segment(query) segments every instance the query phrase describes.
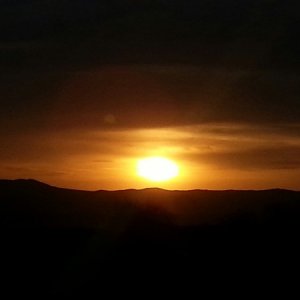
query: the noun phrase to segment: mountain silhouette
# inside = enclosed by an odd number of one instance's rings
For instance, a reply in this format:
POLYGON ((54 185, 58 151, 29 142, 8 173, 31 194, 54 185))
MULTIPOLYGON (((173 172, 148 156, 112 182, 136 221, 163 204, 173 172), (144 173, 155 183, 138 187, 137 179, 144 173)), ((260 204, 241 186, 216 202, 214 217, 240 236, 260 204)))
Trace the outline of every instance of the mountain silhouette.
POLYGON ((238 281, 254 272, 256 279, 274 276, 275 272, 290 272, 288 268, 296 269, 299 265, 299 251, 298 240, 300 225, 300 192, 278 189, 255 191, 211 191, 207 190, 175 191, 156 189, 109 191, 97 191, 91 192, 54 187, 34 180, 0 180, 0 221, 2 269, 6 275, 3 284, 19 296, 28 293, 41 293, 45 296, 51 295, 82 296, 98 294, 108 288, 108 283, 113 283, 118 286, 126 282, 127 289, 133 281, 141 286, 150 281, 154 290, 158 287, 159 282, 166 288, 167 281, 184 285, 195 281, 202 291, 209 283, 218 284, 225 281, 238 281), (23 288, 14 289, 15 285, 23 288))

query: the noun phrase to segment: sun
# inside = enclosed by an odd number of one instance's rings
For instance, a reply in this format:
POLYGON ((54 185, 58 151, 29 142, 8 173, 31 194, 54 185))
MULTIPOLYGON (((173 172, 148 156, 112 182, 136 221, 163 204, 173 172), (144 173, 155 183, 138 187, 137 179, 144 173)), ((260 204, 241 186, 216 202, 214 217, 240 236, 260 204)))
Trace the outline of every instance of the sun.
POLYGON ((163 157, 150 157, 139 160, 137 164, 137 171, 138 175, 142 177, 151 181, 158 182, 166 181, 171 179, 175 177, 179 174, 179 169, 176 163, 171 160, 168 159, 163 157))

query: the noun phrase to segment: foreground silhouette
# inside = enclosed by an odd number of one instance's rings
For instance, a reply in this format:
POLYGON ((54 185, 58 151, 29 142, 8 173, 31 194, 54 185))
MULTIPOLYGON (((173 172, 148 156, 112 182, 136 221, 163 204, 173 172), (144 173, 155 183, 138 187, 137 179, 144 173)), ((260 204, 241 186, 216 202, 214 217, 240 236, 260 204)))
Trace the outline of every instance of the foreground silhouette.
POLYGON ((0 180, 1 243, 2 271, 6 278, 2 283, 12 294, 21 295, 29 294, 50 295, 99 295, 107 291, 112 294, 121 288, 137 290, 134 286, 143 286, 145 293, 170 285, 172 291, 178 285, 191 287, 202 293, 210 285, 219 286, 224 283, 238 285, 247 283, 252 287, 264 283, 266 278, 275 280, 299 267, 299 251, 298 240, 300 225, 300 192, 276 189, 261 191, 169 191, 157 189, 88 192, 57 188, 32 180, 0 180), (113 284, 115 289, 108 288, 108 284, 113 284))

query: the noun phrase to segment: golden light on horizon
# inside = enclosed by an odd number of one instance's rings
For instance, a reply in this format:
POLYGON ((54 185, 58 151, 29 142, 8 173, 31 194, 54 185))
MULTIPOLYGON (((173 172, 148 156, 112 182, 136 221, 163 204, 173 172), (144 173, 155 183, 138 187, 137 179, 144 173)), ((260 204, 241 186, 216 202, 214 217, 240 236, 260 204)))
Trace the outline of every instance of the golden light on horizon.
POLYGON ((137 174, 142 177, 148 180, 156 182, 161 182, 170 180, 179 175, 179 168, 177 164, 173 161, 169 159, 162 157, 149 157, 139 160, 137 164, 137 174))

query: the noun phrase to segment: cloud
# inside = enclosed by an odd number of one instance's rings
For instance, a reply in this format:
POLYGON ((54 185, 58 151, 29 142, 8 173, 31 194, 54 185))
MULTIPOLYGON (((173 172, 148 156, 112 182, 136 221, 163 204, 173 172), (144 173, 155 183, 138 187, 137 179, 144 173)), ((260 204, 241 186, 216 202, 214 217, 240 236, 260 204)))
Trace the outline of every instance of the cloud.
POLYGON ((297 43, 296 9, 290 1, 273 1, 271 7, 268 1, 244 1, 242 5, 233 1, 220 2, 212 4, 206 1, 154 1, 122 1, 104 2, 79 0, 75 1, 66 1, 1 2, 0 9, 0 71, 1 127, 11 132, 42 130, 60 130, 66 128, 89 128, 106 129, 163 127, 210 123, 298 123, 300 114, 298 58, 297 43), (108 114, 114 116, 116 122, 102 122, 108 114))
POLYGON ((299 157, 300 153, 300 146, 297 147, 293 146, 285 147, 265 147, 240 150, 242 149, 232 149, 228 152, 210 153, 203 153, 198 155, 194 160, 201 161, 205 164, 213 166, 218 169, 245 170, 251 171, 264 170, 281 170, 288 169, 286 170, 300 169, 300 161, 299 157))
POLYGON ((165 156, 175 160, 182 166, 183 173, 181 181, 182 185, 176 188, 196 188, 200 186, 208 188, 262 188, 278 186, 289 188, 299 188, 299 184, 296 179, 300 172, 300 138, 296 131, 297 127, 288 126, 291 130, 289 135, 287 128, 274 128, 266 126, 239 125, 235 123, 229 124, 217 124, 212 124, 181 126, 177 127, 143 129, 137 128, 113 130, 67 129, 63 131, 36 132, 17 136, 1 137, 0 162, 0 176, 8 178, 27 177, 37 178, 56 185, 83 188, 125 188, 142 186, 135 176, 134 165, 139 158, 150 156, 165 156))
POLYGON ((198 166, 203 163, 212 168, 271 170, 278 169, 287 170, 298 169, 300 109, 299 94, 300 90, 298 32, 298 9, 293 1, 286 1, 248 0, 238 3, 234 1, 140 1, 68 1, 24 1, 1 1, 0 6, 0 165, 6 167, 42 170, 57 168, 54 172, 84 172, 90 168, 108 168, 116 160, 159 152, 163 152, 198 166))
POLYGON ((132 1, 71 1, 36 1, 26 2, 18 0, 10 3, 2 1, 0 5, 0 24, 1 42, 38 42, 48 44, 48 49, 32 49, 32 51, 7 51, 2 53, 0 65, 14 68, 24 67, 34 69, 57 68, 65 70, 79 70, 111 64, 190 64, 195 65, 251 68, 255 67, 272 69, 276 68, 297 70, 297 17, 298 5, 292 1, 273 1, 271 6, 268 0, 245 0, 242 4, 235 1, 217 2, 212 4, 208 1, 132 1))
POLYGON ((2 127, 9 131, 62 131, 69 128, 106 130, 132 128, 148 128, 169 127, 213 123, 230 123, 260 125, 267 124, 280 125, 299 124, 300 104, 298 100, 300 81, 300 77, 292 72, 287 72, 282 77, 280 72, 260 71, 245 71, 183 66, 179 65, 167 66, 160 65, 154 66, 118 66, 104 67, 94 71, 57 73, 58 72, 21 72, 17 74, 8 74, 3 78, 0 89, 0 95, 2 100, 1 119, 2 127), (107 116, 113 116, 114 122, 107 122, 107 116))
POLYGON ((162 155, 170 156, 196 165, 201 164, 213 168, 258 170, 263 169, 300 169, 300 138, 297 132, 298 126, 278 127, 260 126, 254 127, 250 125, 226 124, 217 124, 211 124, 184 126, 164 128, 107 130, 69 130, 54 132, 45 132, 7 138, 2 138, 2 147, 0 153, 0 160, 3 164, 8 163, 55 165, 65 165, 110 162, 121 159, 136 159, 141 156, 162 155))

